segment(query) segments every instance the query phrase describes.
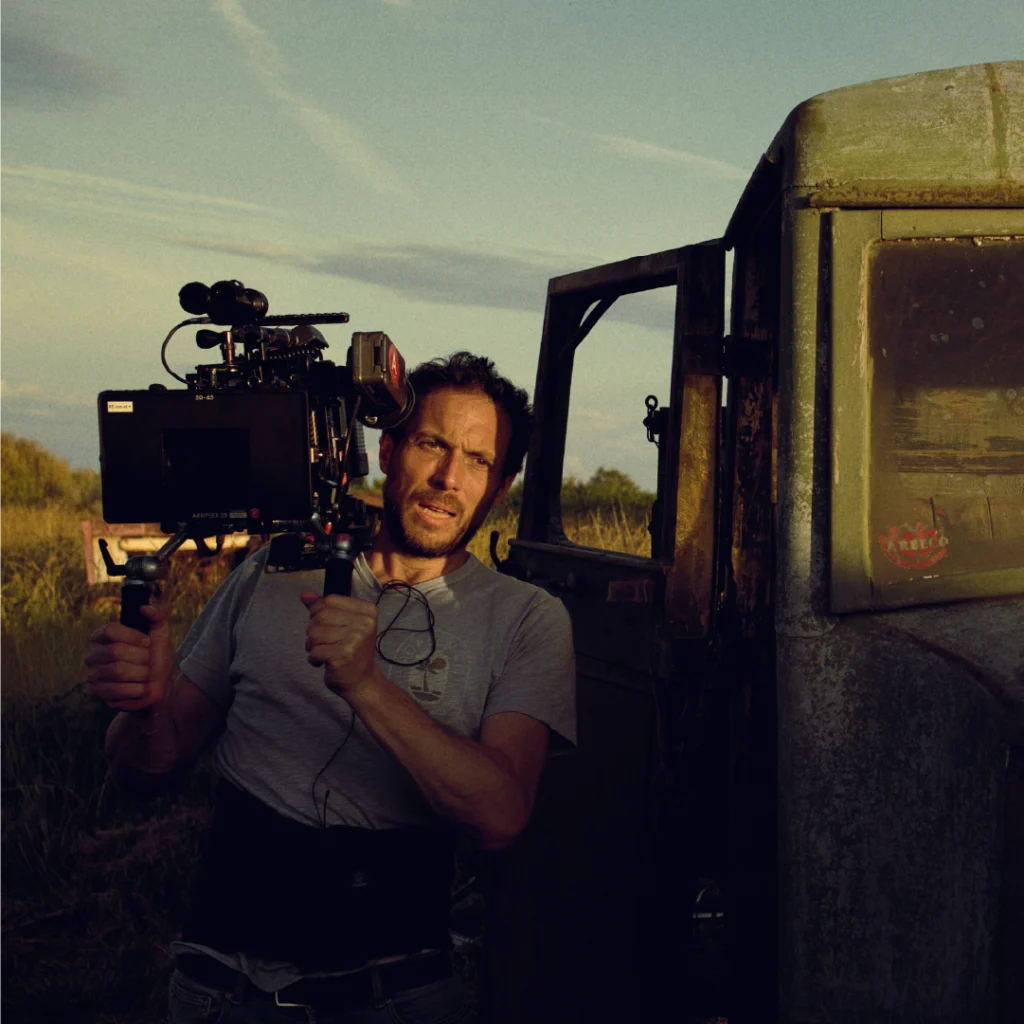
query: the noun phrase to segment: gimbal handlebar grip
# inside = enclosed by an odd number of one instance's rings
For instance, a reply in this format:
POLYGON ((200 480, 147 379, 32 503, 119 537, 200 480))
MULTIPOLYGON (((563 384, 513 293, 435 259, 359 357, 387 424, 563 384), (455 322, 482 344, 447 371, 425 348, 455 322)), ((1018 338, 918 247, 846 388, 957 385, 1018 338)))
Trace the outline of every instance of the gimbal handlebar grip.
POLYGON ((151 595, 151 588, 148 583, 141 581, 128 581, 123 585, 121 593, 120 623, 148 635, 151 623, 141 612, 142 606, 150 603, 151 595))
POLYGON ((338 553, 333 553, 328 559, 325 567, 324 596, 335 594, 346 596, 351 595, 351 583, 354 567, 354 563, 352 559, 338 553))

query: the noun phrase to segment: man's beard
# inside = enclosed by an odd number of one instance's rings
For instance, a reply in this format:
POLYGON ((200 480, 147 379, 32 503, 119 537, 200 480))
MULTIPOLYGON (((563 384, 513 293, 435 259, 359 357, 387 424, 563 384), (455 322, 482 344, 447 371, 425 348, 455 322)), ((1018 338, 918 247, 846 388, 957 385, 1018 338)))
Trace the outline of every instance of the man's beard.
MULTIPOLYGON (((447 556, 466 547, 482 525, 490 509, 490 502, 482 501, 473 516, 462 531, 445 538, 417 540, 407 531, 402 519, 402 504, 386 480, 383 495, 383 516, 390 540, 397 549, 409 555, 427 558, 438 558, 447 556)), ((411 495, 409 500, 414 503, 423 498, 430 498, 432 495, 411 495)), ((440 507, 446 507, 446 503, 439 501, 440 507)))

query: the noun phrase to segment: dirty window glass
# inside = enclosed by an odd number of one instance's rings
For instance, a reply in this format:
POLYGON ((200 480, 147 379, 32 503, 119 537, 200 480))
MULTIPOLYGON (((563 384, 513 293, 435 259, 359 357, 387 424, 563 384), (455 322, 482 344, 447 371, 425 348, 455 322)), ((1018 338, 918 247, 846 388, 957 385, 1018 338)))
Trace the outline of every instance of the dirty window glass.
POLYGON ((870 359, 872 367, 871 427, 871 542, 873 579, 879 587, 909 579, 1024 566, 1024 243, 1018 240, 964 239, 884 242, 873 253, 868 314, 870 359))
POLYGON ((567 537, 575 543, 606 550, 650 557, 652 549, 649 527, 657 489, 658 448, 648 440, 645 425, 647 395, 654 395, 662 406, 669 405, 675 294, 674 286, 619 297, 575 351, 562 483, 562 523, 567 537))

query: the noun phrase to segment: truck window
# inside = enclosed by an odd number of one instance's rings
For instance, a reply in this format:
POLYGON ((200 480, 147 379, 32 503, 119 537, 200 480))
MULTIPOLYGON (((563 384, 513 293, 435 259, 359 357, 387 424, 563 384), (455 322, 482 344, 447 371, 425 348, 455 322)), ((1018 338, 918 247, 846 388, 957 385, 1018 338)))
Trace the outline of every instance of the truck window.
POLYGON ((870 373, 870 477, 871 571, 876 588, 911 579, 1024 566, 1024 240, 967 238, 887 241, 872 247, 867 315, 870 373))
POLYGON ((650 442, 643 422, 648 413, 647 396, 654 395, 662 406, 669 405, 673 338, 675 286, 620 296, 575 351, 566 437, 562 492, 562 525, 567 538, 576 544, 649 558, 652 550, 649 528, 658 480, 658 448, 650 442))

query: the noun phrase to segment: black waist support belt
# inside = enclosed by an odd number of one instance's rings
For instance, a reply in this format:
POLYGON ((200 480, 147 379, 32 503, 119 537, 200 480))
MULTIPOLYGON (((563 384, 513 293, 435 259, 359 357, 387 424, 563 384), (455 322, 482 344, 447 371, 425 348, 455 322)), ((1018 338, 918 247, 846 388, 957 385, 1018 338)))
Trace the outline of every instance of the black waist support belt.
POLYGON ((218 783, 215 819, 205 841, 199 880, 183 938, 221 951, 286 961, 306 970, 338 970, 359 965, 373 958, 434 948, 448 948, 449 899, 454 870, 454 834, 447 828, 369 829, 345 826, 319 828, 286 819, 251 796, 222 781, 218 783))

